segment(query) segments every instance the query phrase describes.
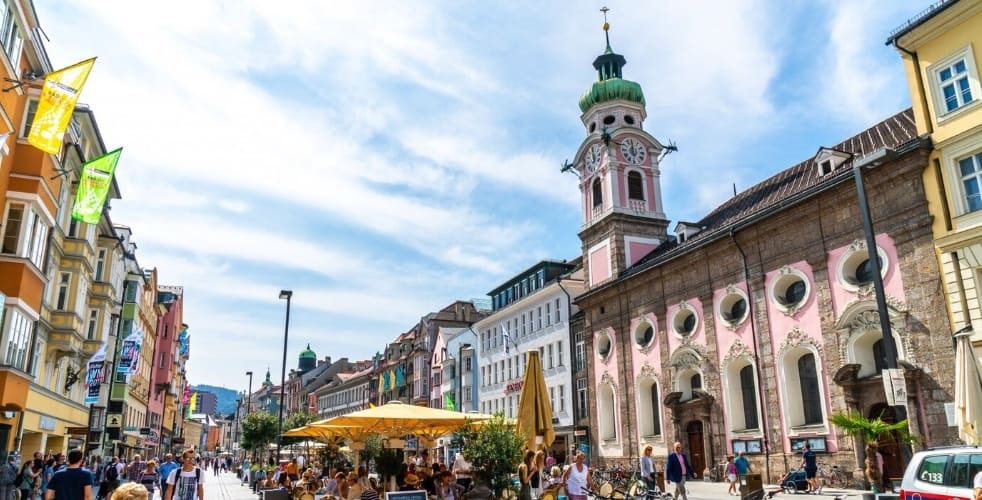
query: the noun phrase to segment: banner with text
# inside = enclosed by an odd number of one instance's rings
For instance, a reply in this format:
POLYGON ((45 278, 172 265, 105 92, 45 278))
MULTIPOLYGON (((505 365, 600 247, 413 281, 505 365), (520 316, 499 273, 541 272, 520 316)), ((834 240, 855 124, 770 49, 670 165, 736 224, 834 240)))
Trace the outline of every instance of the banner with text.
POLYGON ((116 372, 128 375, 131 373, 131 369, 136 361, 138 339, 142 338, 142 332, 139 330, 135 330, 123 340, 116 372))
POLYGON ((85 404, 94 404, 98 402, 99 393, 101 385, 105 380, 105 372, 106 344, 104 343, 96 354, 91 358, 87 364, 86 383, 87 390, 85 404))
POLYGON ((60 70, 49 73, 46 77, 44 83, 28 136, 28 143, 43 151, 55 155, 60 153, 68 124, 72 117, 80 93, 94 64, 96 58, 91 58, 60 70))
POLYGON ((81 178, 77 190, 75 203, 72 210, 72 218, 76 220, 90 224, 98 224, 111 186, 114 173, 122 148, 119 148, 106 154, 88 161, 83 165, 81 178))

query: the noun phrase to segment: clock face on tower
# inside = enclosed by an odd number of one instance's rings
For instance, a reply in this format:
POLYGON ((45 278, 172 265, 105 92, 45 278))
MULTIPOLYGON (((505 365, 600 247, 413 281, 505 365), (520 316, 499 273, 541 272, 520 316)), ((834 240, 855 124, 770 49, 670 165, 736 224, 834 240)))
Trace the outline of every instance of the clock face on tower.
POLYGON ((589 173, 593 173, 599 165, 601 160, 601 146, 598 144, 593 144, 587 151, 585 156, 585 160, 586 168, 589 173))
POLYGON ((633 138, 627 138, 621 143, 620 148, 621 153, 625 161, 634 164, 639 164, 645 161, 647 154, 645 146, 639 141, 633 138))

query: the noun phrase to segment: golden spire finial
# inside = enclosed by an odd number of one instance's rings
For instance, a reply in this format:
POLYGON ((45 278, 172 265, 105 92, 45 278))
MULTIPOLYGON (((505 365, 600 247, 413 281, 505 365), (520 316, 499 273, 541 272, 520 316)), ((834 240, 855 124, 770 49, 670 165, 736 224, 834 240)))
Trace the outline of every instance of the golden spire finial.
POLYGON ((603 29, 606 33, 609 29, 609 24, 607 21, 607 13, 610 9, 605 6, 600 9, 604 16, 604 20, 603 29))

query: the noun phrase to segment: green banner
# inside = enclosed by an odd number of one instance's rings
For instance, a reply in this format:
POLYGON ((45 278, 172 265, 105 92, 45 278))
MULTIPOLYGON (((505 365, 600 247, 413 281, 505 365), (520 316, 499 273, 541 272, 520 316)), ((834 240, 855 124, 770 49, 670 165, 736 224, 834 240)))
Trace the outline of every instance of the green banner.
POLYGON ((120 148, 85 163, 82 168, 82 175, 80 180, 72 213, 73 219, 90 224, 98 224, 112 181, 113 176, 122 148, 120 148))

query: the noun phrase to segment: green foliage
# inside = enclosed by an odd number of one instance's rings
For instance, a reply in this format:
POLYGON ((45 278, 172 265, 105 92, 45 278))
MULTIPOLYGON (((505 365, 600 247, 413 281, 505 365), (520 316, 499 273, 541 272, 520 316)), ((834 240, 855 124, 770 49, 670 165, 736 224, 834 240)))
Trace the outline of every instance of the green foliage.
POLYGON ((328 467, 339 467, 345 465, 347 462, 347 457, 340 450, 342 442, 336 441, 327 442, 324 447, 319 448, 317 454, 320 462, 328 467))
POLYGON ((478 426, 463 426, 457 432, 464 444, 462 452, 466 460, 471 463, 473 474, 477 482, 489 486, 499 498, 504 490, 512 487, 510 477, 517 469, 521 461, 526 442, 523 435, 519 434, 513 426, 507 424, 503 414, 498 413, 489 421, 478 426))
POLYGON ((879 417, 869 418, 857 412, 836 412, 829 418, 829 422, 839 429, 848 436, 859 437, 866 443, 873 443, 874 447, 880 440, 892 436, 895 431, 901 442, 908 443, 916 442, 917 438, 909 434, 907 419, 891 424, 884 421, 879 417))
POLYGON ((242 420, 242 447, 247 450, 255 452, 267 449, 268 445, 276 439, 277 434, 278 420, 272 415, 266 412, 258 411, 246 415, 242 420))
MULTIPOLYGON (((284 418, 283 429, 284 432, 307 425, 318 420, 317 415, 303 411, 299 411, 291 414, 284 418)), ((289 437, 281 437, 281 443, 285 446, 302 442, 307 438, 289 437)))
POLYGON ((400 449, 383 448, 375 458, 376 471, 383 480, 395 475, 398 473, 404 461, 403 453, 400 449))
POLYGON ((365 449, 360 451, 361 460, 366 463, 370 462, 380 455, 384 449, 384 437, 381 435, 374 435, 369 437, 365 441, 365 449))

